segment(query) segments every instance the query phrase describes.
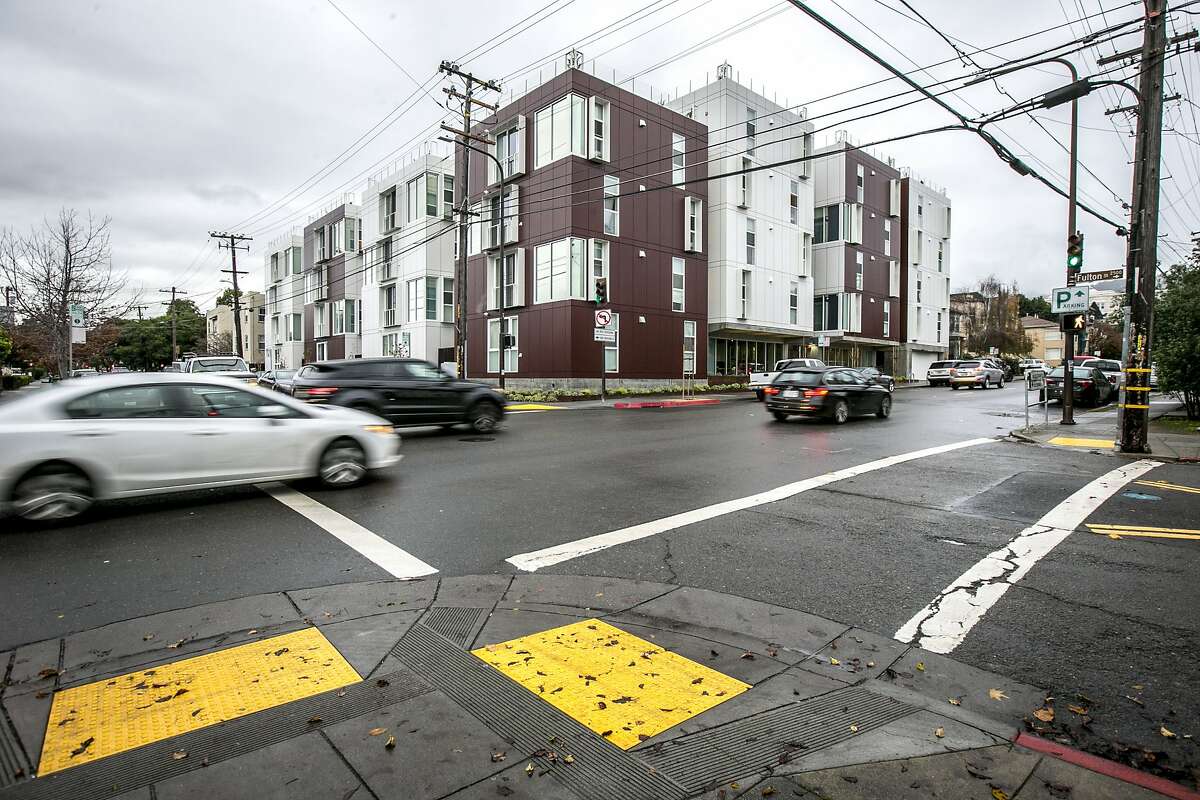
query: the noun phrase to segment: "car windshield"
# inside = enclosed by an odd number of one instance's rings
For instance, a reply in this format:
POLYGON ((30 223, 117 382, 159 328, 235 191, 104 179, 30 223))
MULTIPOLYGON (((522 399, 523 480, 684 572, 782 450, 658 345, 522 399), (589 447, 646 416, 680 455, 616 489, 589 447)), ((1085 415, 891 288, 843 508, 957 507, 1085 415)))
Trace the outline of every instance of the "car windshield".
POLYGON ((296 372, 295 370, 277 370, 274 374, 274 380, 288 380, 292 379, 296 372))
POLYGON ((220 358, 218 359, 197 359, 192 362, 189 371, 194 373, 240 371, 249 371, 245 361, 239 358, 220 358))
POLYGON ((808 387, 820 385, 822 378, 822 373, 810 371, 798 371, 794 372, 783 372, 772 382, 777 385, 800 386, 808 387))

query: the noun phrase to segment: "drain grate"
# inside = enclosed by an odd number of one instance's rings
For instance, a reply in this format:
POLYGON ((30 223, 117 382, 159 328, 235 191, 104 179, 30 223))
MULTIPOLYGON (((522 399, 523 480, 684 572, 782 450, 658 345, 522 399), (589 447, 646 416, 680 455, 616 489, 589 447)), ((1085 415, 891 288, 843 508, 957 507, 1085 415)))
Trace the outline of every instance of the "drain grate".
POLYGON ((0 790, 0 800, 102 800, 200 768, 203 762, 214 764, 428 692, 431 687, 409 671, 397 671, 381 677, 387 683, 381 687, 378 680, 367 681, 265 710, 141 747, 0 790), (188 757, 177 760, 171 756, 176 751, 186 752, 188 757), (309 723, 311 719, 320 717, 320 724, 309 723))
POLYGON ((391 652, 496 733, 525 753, 552 750, 575 757, 570 765, 537 757, 533 759, 564 785, 588 800, 668 800, 685 797, 685 793, 679 786, 631 754, 617 748, 470 654, 453 646, 421 625, 415 625, 391 652))
POLYGON ((421 618, 420 623, 461 647, 466 647, 477 624, 486 609, 478 608, 437 607, 429 609, 421 618))
POLYGON ((736 779, 764 768, 771 768, 894 721, 918 709, 858 687, 849 687, 799 703, 794 703, 706 731, 702 731, 643 751, 646 761, 672 778, 690 792, 700 791, 710 786, 736 779))
POLYGON ((20 780, 20 776, 28 776, 28 769, 22 751, 10 724, 5 709, 0 705, 0 789, 12 785, 20 780))

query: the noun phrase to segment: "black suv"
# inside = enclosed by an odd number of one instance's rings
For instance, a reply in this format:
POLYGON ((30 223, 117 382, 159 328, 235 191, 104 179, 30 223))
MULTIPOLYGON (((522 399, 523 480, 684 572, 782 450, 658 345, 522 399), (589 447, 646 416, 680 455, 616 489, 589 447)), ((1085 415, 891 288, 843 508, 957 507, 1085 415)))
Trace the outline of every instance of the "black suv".
POLYGON ((439 425, 447 427, 466 422, 477 432, 491 431, 497 426, 504 412, 504 399, 490 387, 453 378, 428 362, 416 359, 369 358, 318 362, 301 367, 292 380, 292 394, 297 399, 316 404, 335 404, 369 412, 400 426, 439 425))

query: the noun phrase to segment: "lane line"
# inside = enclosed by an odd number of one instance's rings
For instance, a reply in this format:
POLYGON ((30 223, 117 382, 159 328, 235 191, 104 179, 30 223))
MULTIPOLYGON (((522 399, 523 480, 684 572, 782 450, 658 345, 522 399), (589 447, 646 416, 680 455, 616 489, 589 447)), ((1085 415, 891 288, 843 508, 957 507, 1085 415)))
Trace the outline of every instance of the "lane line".
POLYGON ((856 466, 809 478, 760 493, 699 508, 655 520, 535 551, 515 555, 505 560, 519 569, 529 572, 616 546, 753 507, 789 498, 801 493, 838 481, 914 460, 960 449, 995 442, 993 438, 978 438, 888 457, 856 466))
POLYGON ((396 578, 405 580, 435 574, 438 570, 399 547, 389 542, 336 511, 300 492, 280 483, 265 483, 258 487, 286 506, 315 524, 396 578))
POLYGON ((939 653, 949 653, 961 644, 967 634, 1010 587, 1023 578, 1035 564, 1081 525, 1096 509, 1130 482, 1161 464, 1151 460, 1140 460, 1111 471, 1095 479, 1071 495, 1049 511, 1036 523, 1024 529, 1003 547, 986 556, 962 574, 894 634, 894 638, 939 653))
POLYGON ((1138 480, 1137 484, 1163 489, 1178 491, 1188 493, 1200 494, 1200 488, 1193 487, 1175 484, 1163 481, 1145 480, 1138 480))
POLYGON ((1089 525, 1088 527, 1096 534, 1113 538, 1137 537, 1188 540, 1200 540, 1200 532, 1191 534, 1162 532, 1157 532, 1150 530, 1132 529, 1134 530, 1112 529, 1089 525))
POLYGON ((1096 524, 1088 524, 1088 528, 1102 528, 1106 530, 1125 531, 1143 531, 1186 534, 1200 534, 1200 530, 1194 529, 1182 529, 1150 526, 1098 523, 1096 524))

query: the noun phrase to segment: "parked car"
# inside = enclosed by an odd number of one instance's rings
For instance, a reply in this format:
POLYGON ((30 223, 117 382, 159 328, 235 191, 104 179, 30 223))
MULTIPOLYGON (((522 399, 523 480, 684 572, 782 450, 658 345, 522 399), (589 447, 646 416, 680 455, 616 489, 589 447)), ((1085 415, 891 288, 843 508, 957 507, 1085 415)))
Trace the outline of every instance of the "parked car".
POLYGON ((456 379, 425 360, 394 358, 371 358, 319 362, 302 367, 292 379, 293 396, 308 403, 340 405, 376 414, 398 426, 439 425, 448 428, 465 422, 477 432, 489 432, 498 425, 504 412, 504 398, 487 385, 456 379))
POLYGON ((1005 382, 1011 382, 1014 372, 1012 365, 997 357, 983 357, 977 360, 985 362, 1000 370, 1005 382))
POLYGON ((130 372, 129 368, 121 365, 116 365, 112 367, 111 372, 113 374, 122 374, 130 372))
POLYGON ((1045 362, 1041 359, 1029 358, 1019 360, 1017 369, 1019 373, 1023 374, 1030 369, 1047 370, 1045 362))
POLYGON ((243 358, 236 356, 196 356, 186 360, 180 371, 185 374, 209 374, 220 375, 251 384, 257 385, 257 375, 251 371, 243 358))
POLYGON ((956 390, 965 386, 975 386, 985 389, 993 387, 1002 388, 1004 383, 1004 374, 1002 370, 989 360, 959 361, 954 368, 950 383, 950 388, 956 390))
POLYGON ((876 368, 872 367, 864 367, 857 370, 857 372, 865 377, 872 382, 885 387, 890 391, 894 391, 895 387, 895 378, 882 372, 876 368))
POLYGON ((1123 379, 1124 372, 1121 364, 1118 360, 1109 359, 1093 358, 1082 363, 1083 367, 1094 367, 1100 369, 1105 375, 1114 387, 1120 387, 1123 379))
MULTIPOLYGON (((1073 366, 1073 402, 1081 406, 1088 405, 1096 407, 1109 403, 1116 389, 1100 369, 1092 365, 1073 366)), ((1046 381, 1047 400, 1062 402, 1065 379, 1065 368, 1060 366, 1051 371, 1048 375, 1046 381)))
POLYGON ((0 505, 31 521, 65 520, 85 512, 95 501, 267 481, 315 477, 329 487, 349 487, 361 482, 369 472, 398 462, 400 441, 389 422, 351 409, 314 407, 225 377, 205 374, 147 374, 131 373, 67 382, 57 391, 35 394, 0 407, 0 438, 5 444, 5 458, 0 461, 0 505))
POLYGON ((950 381, 953 376, 953 368, 960 362, 956 360, 934 361, 927 370, 926 379, 930 386, 945 386, 950 384, 950 381))
POLYGON ((72 378, 90 377, 99 375, 99 373, 96 369, 86 368, 76 369, 71 371, 70 376, 72 378))
POLYGON ((784 421, 792 415, 828 417, 838 424, 846 422, 851 416, 874 413, 882 419, 890 416, 892 405, 892 393, 879 384, 870 381, 855 369, 823 367, 786 370, 780 373, 766 390, 766 407, 776 421, 784 421))
POLYGON ((784 370, 804 368, 818 369, 827 366, 820 359, 800 358, 793 358, 791 359, 782 359, 776 362, 774 371, 766 372, 750 372, 749 386, 755 393, 759 401, 764 400, 764 390, 771 385, 777 375, 784 370))
POLYGON ((259 376, 257 380, 258 385, 264 388, 271 389, 290 395, 292 394, 292 382, 297 370, 278 369, 276 370, 268 371, 259 376))

